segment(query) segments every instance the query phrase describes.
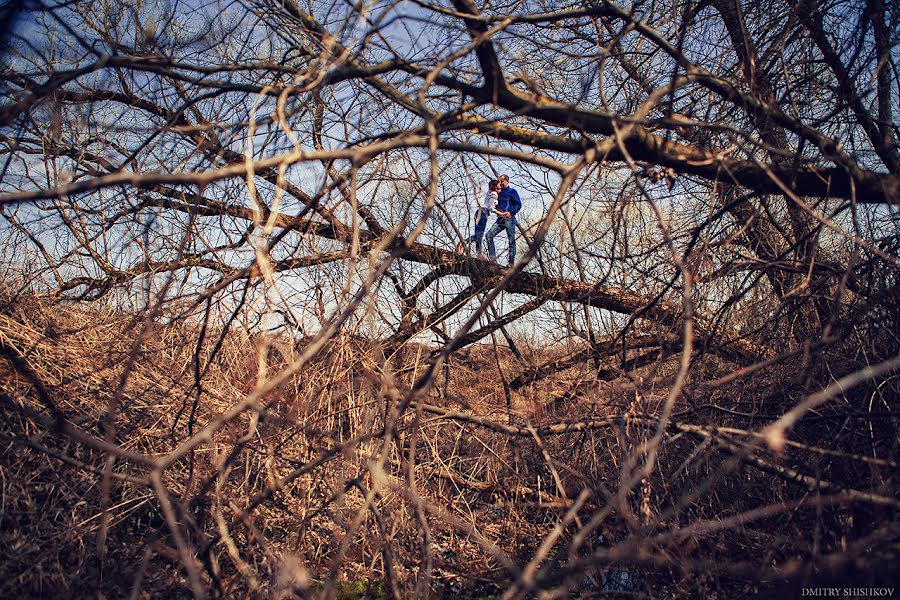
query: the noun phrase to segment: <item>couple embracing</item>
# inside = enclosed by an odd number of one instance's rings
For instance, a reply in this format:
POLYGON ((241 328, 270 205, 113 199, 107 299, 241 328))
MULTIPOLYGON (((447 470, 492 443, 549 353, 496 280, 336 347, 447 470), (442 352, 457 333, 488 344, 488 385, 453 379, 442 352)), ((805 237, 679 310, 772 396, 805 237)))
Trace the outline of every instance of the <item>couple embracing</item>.
POLYGON ((494 243, 494 237, 505 230, 509 241, 508 259, 511 266, 515 261, 516 246, 515 235, 516 215, 521 208, 522 204, 517 191, 509 185, 509 176, 501 175, 498 179, 488 182, 488 191, 482 199, 476 212, 475 231, 473 235, 457 245, 456 252, 462 252, 466 243, 474 242, 479 259, 483 259, 482 248, 482 239, 488 218, 492 214, 497 214, 497 220, 487 233, 487 242, 488 258, 496 261, 496 249, 494 243))

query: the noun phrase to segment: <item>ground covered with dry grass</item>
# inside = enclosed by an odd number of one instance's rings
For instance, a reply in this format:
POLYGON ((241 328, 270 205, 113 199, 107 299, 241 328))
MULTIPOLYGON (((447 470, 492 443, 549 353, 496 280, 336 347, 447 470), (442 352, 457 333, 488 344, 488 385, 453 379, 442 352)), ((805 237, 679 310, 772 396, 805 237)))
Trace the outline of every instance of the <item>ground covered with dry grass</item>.
MULTIPOLYGON (((182 597, 198 583, 220 597, 405 597, 416 595, 483 597, 561 585, 565 594, 660 597, 751 597, 759 593, 795 593, 800 585, 850 577, 860 585, 890 582, 897 557, 896 432, 891 406, 875 406, 862 394, 854 411, 824 409, 805 422, 781 454, 768 453, 750 433, 803 385, 803 371, 783 365, 713 387, 689 386, 664 434, 655 471, 635 484, 628 482, 632 452, 654 434, 655 419, 677 366, 663 351, 624 374, 610 357, 561 369, 573 349, 550 348, 520 356, 490 345, 473 345, 456 352, 427 395, 410 400, 394 435, 385 435, 384 423, 429 358, 430 347, 409 344, 384 367, 383 350, 359 338, 336 336, 306 366, 258 399, 257 409, 228 412, 293 365, 310 341, 216 333, 190 321, 151 326, 131 315, 25 297, 5 298, 0 317, 2 411, 0 479, 0 544, 4 557, 0 589, 2 597, 182 597), (888 414, 888 418, 858 420, 858 411, 888 414)), ((726 363, 707 357, 702 368, 707 377, 732 375, 726 363)), ((640 348, 626 352, 625 360, 643 356, 640 348)))

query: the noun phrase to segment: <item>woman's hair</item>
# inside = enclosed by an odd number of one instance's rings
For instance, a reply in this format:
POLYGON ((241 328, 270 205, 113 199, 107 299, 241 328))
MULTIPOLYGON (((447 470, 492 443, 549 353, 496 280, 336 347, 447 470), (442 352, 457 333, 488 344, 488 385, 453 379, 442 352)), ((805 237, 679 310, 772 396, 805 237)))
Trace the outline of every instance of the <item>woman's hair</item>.
POLYGON ((492 190, 497 188, 499 184, 499 180, 497 179, 490 179, 488 183, 488 187, 491 191, 492 190))

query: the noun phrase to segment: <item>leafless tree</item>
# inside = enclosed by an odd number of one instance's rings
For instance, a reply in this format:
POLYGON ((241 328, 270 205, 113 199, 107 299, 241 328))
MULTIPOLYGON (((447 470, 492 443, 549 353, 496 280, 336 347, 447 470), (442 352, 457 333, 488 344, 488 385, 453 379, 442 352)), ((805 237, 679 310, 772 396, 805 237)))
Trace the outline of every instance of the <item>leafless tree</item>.
POLYGON ((342 596, 355 581, 376 597, 501 593, 513 597, 641 593, 652 597, 793 592, 810 585, 888 585, 898 542, 897 451, 900 207, 898 3, 801 0, 606 1, 378 2, 44 0, 1 9, 0 186, 2 293, 3 531, 5 593, 158 595, 186 588, 195 596, 342 596), (488 179, 507 172, 523 199, 517 260, 508 269, 453 248, 471 232, 472 210, 488 179))

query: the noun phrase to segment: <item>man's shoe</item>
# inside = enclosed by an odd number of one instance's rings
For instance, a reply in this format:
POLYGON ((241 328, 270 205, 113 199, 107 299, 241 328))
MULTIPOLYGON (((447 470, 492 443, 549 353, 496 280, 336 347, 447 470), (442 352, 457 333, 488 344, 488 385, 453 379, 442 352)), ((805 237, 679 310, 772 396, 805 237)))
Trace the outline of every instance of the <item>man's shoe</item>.
POLYGON ((483 252, 478 252, 476 257, 477 259, 478 260, 483 261, 487 258, 483 252))

